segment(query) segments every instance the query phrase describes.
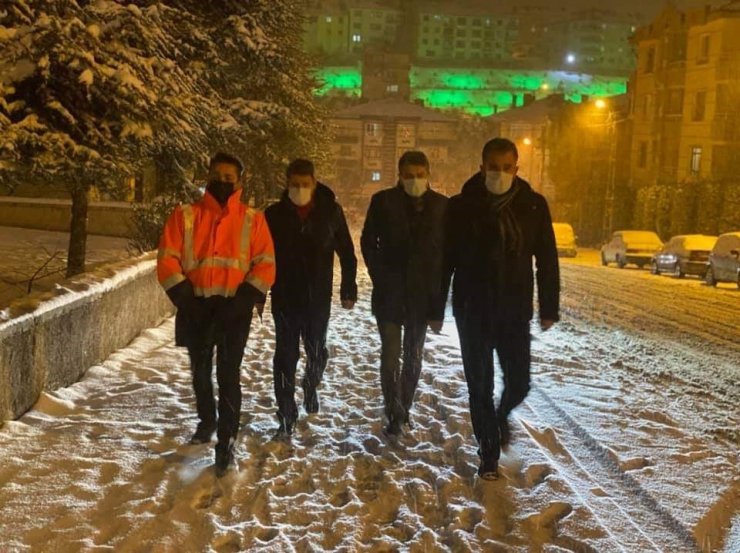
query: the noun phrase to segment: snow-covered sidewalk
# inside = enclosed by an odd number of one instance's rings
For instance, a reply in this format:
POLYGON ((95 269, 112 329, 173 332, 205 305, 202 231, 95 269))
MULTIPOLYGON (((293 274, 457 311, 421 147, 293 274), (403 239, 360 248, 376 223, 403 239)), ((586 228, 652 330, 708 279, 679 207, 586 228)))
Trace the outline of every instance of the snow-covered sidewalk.
POLYGON ((329 337, 331 358, 320 393, 321 413, 301 418, 291 445, 271 440, 276 427, 271 370, 274 336, 270 317, 255 321, 243 364, 243 424, 235 470, 219 481, 213 476, 213 447, 184 445, 196 423, 186 352, 172 345, 172 320, 144 334, 71 387, 44 395, 33 411, 0 429, 0 551, 321 551, 693 551, 736 551, 740 543, 738 509, 739 482, 736 435, 720 431, 738 424, 737 404, 729 404, 732 394, 701 389, 654 367, 706 361, 717 370, 737 370, 737 350, 705 352, 673 347, 648 335, 601 326, 575 316, 547 334, 534 333, 534 390, 514 418, 514 447, 502 458, 501 479, 491 483, 478 481, 476 447, 469 420, 467 395, 454 324, 449 312, 443 335, 428 337, 423 372, 412 417, 416 428, 395 444, 386 442, 381 431, 382 400, 378 375, 379 340, 369 308, 369 285, 361 281, 361 300, 352 313, 335 308, 329 337))
MULTIPOLYGON (((0 226, 0 311, 14 300, 27 294, 28 281, 33 278, 32 292, 45 292, 54 288, 54 284, 64 279, 65 275, 69 233, 0 226)), ((101 264, 128 258, 132 255, 128 250, 128 240, 123 238, 89 235, 87 241, 87 266, 88 270, 101 264)))

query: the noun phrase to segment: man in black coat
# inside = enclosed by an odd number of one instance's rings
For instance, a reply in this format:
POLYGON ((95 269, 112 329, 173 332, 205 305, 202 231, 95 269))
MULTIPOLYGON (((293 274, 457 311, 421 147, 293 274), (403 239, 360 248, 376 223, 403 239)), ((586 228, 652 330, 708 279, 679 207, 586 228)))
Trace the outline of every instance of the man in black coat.
POLYGON ((481 460, 479 475, 487 480, 496 478, 501 446, 508 445, 510 438, 508 415, 528 395, 530 379, 530 321, 533 316, 533 257, 536 261, 540 326, 547 331, 559 318, 559 264, 549 209, 545 198, 534 191, 528 183, 517 176, 518 153, 515 144, 506 139, 497 138, 488 142, 483 149, 481 170, 466 182, 460 194, 450 199, 446 229, 446 271, 444 289, 448 288, 453 273, 453 311, 459 332, 464 369, 468 387, 472 422, 481 460), (503 372, 504 387, 497 415, 493 395, 493 353, 495 349, 503 372))
POLYGON ((321 381, 328 359, 326 340, 333 286, 334 252, 340 256, 341 272, 340 300, 343 308, 352 309, 357 298, 356 274, 357 262, 352 241, 341 206, 336 201, 335 194, 326 186, 316 181, 313 163, 308 160, 298 159, 290 163, 287 169, 287 187, 280 201, 266 209, 265 215, 274 241, 277 272, 276 280, 271 290, 272 306, 276 335, 276 348, 273 367, 274 383, 280 426, 278 434, 284 437, 291 436, 298 414, 294 396, 296 369, 299 357, 299 343, 302 338, 307 357, 305 374, 302 380, 306 413, 316 413, 319 409, 317 388, 321 381))
POLYGON ((372 310, 377 320, 381 341, 381 382, 388 422, 386 433, 399 435, 405 422, 410 426, 409 414, 421 370, 423 348, 427 326, 437 333, 441 330, 446 299, 442 292, 442 263, 444 251, 444 238, 443 229, 447 198, 429 188, 429 161, 423 152, 413 151, 404 153, 399 162, 399 182, 395 187, 378 192, 372 197, 361 238, 362 253, 373 285, 372 310), (402 367, 399 361, 402 353, 403 357, 402 367))

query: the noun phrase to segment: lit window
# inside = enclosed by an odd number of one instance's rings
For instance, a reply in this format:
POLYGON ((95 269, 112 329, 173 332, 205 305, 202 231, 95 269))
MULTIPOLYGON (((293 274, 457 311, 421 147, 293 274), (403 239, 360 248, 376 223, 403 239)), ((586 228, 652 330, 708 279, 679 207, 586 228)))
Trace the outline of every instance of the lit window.
POLYGON ((331 16, 327 16, 326 19, 326 23, 330 23, 332 22, 332 18, 331 16))
POLYGON ((371 174, 371 178, 372 182, 377 182, 381 181, 381 172, 377 171, 373 171, 371 174))
POLYGON ((702 151, 702 147, 694 146, 691 150, 691 171, 692 175, 697 175, 700 173, 701 165, 702 151))
POLYGON ((399 85, 395 84, 394 84, 387 85, 387 89, 386 87, 387 92, 393 93, 397 93, 399 90, 399 85))
POLYGON ((366 136, 371 137, 377 137, 381 135, 382 127, 380 123, 367 123, 365 127, 365 132, 366 136))
POLYGON ((359 34, 353 34, 352 37, 352 41, 356 43, 360 43, 361 41, 361 35, 359 34))

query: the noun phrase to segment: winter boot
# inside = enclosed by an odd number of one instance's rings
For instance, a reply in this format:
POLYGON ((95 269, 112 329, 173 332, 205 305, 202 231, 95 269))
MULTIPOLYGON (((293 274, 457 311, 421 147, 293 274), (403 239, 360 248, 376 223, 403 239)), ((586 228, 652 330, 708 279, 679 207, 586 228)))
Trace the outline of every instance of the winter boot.
POLYGON ((195 432, 192 436, 190 440, 190 444, 200 444, 209 443, 211 440, 213 435, 217 428, 217 423, 208 423, 198 422, 197 428, 195 432))

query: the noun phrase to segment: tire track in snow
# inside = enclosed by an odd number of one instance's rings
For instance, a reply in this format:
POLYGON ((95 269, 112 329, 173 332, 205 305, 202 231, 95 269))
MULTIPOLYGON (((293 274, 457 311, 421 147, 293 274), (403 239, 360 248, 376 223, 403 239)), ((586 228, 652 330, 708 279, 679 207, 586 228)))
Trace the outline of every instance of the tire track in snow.
POLYGON ((526 417, 519 413, 519 421, 527 434, 535 443, 555 469, 577 495, 623 551, 653 551, 662 552, 697 551, 698 547, 690 531, 665 508, 631 476, 621 469, 610 455, 608 450, 562 409, 541 389, 534 387, 524 403, 530 414, 526 417), (557 435, 552 429, 553 425, 559 429, 557 435), (564 424, 554 425, 559 420, 564 424), (615 524, 615 519, 620 521, 620 525, 615 524))

